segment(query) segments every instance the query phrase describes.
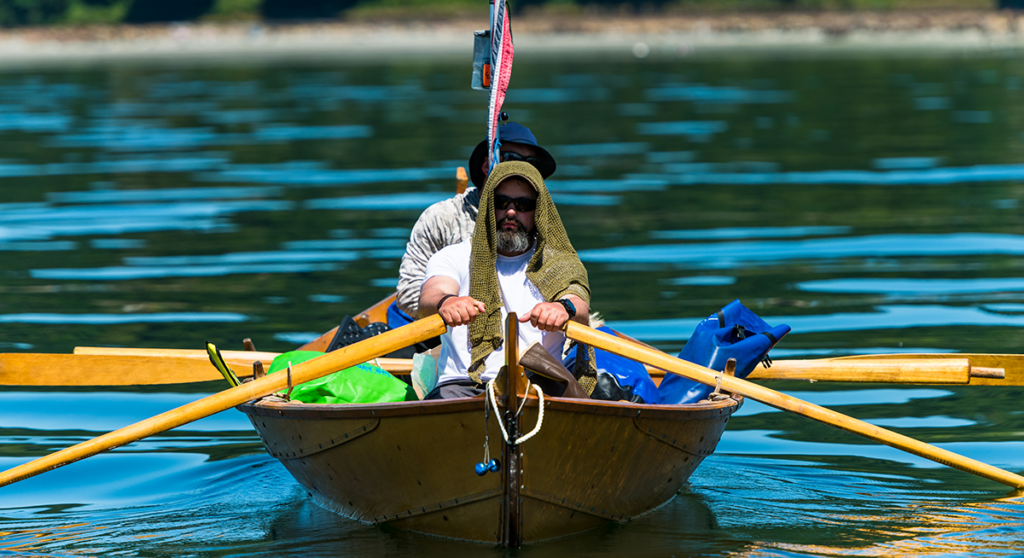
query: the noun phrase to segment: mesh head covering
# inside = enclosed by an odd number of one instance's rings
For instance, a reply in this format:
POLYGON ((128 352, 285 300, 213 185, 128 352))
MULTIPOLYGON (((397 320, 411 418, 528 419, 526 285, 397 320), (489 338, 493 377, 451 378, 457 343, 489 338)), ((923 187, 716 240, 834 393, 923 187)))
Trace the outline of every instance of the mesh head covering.
MULTIPOLYGON (((502 345, 502 303, 496 268, 497 248, 497 226, 493 201, 495 189, 508 177, 518 177, 531 184, 538 194, 535 213, 536 249, 527 266, 526 275, 548 302, 572 293, 590 304, 590 291, 587 272, 570 242, 550 195, 538 170, 527 162, 506 162, 495 166, 482 189, 476 226, 473 238, 470 265, 470 296, 485 303, 485 312, 469 325, 469 337, 471 348, 470 378, 479 383, 485 358, 502 345)), ((588 387, 581 378, 581 384, 590 393, 594 387, 588 387)))

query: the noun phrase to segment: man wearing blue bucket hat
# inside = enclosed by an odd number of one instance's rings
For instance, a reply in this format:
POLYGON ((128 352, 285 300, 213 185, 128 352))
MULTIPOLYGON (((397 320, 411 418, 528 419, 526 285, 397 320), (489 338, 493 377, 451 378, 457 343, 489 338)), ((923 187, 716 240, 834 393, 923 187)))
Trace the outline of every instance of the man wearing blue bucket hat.
MULTIPOLYGON (((487 143, 486 139, 476 146, 469 159, 469 175, 474 185, 464 193, 431 205, 422 214, 413 228, 401 264, 396 303, 388 309, 388 323, 393 329, 414 320, 409 316, 417 316, 421 286, 424 280, 427 262, 433 254, 447 246, 459 243, 472 236, 475 226, 480 198, 480 190, 487 178, 487 143)), ((528 128, 518 123, 508 122, 499 128, 501 162, 520 161, 529 163, 536 168, 545 180, 557 170, 555 161, 548 151, 539 146, 535 136, 528 128)))

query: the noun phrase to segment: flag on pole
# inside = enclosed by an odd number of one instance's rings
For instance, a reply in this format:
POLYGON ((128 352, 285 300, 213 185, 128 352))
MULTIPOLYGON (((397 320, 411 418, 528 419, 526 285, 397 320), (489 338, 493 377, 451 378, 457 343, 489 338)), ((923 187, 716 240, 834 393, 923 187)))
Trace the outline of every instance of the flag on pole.
POLYGON ((490 96, 488 114, 488 174, 499 161, 500 142, 498 130, 501 111, 511 74, 514 51, 507 2, 503 0, 496 0, 493 5, 491 27, 491 65, 490 96))

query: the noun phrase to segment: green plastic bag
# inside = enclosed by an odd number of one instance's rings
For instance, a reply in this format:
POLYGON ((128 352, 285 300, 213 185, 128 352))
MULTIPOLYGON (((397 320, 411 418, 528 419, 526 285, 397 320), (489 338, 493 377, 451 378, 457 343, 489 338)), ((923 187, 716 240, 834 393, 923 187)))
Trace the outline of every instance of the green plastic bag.
MULTIPOLYGON (((312 404, 382 403, 407 401, 419 399, 411 387, 381 368, 368 363, 363 363, 293 387, 290 399, 312 404)), ((273 374, 287 369, 289 362, 294 366, 326 353, 315 351, 293 351, 279 355, 272 361, 268 374, 273 374)))

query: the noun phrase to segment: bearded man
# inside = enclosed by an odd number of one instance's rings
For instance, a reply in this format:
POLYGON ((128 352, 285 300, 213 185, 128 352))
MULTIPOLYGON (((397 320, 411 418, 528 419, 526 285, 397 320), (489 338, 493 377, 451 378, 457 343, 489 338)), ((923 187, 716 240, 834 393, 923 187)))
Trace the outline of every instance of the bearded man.
POLYGON ((570 242, 539 171, 526 162, 505 162, 495 167, 483 187, 474 236, 460 243, 446 247, 429 259, 419 302, 420 318, 439 313, 449 328, 442 338, 438 385, 425 399, 442 399, 477 396, 505 363, 500 349, 503 342, 503 325, 508 312, 520 315, 519 346, 526 348, 537 341, 560 362, 565 337, 560 328, 570 319, 589 325, 590 290, 587 273, 570 242))
MULTIPOLYGON (((418 313, 419 300, 427 263, 431 256, 447 246, 461 242, 472 236, 477 219, 480 200, 480 192, 488 175, 488 142, 486 138, 476 146, 469 159, 468 168, 473 185, 463 193, 431 205, 420 216, 412 230, 400 267, 396 302, 388 309, 388 323, 393 329, 411 322, 418 313)), ((557 167, 555 160, 547 150, 541 147, 530 129, 518 123, 509 122, 500 126, 500 161, 524 161, 534 165, 545 179, 552 175, 557 167)))

